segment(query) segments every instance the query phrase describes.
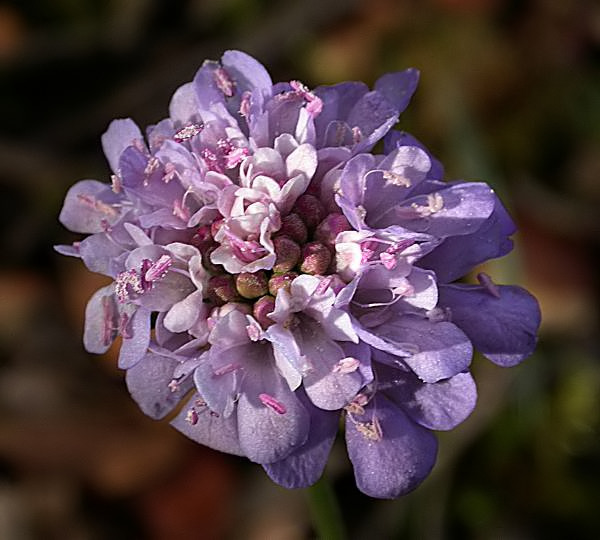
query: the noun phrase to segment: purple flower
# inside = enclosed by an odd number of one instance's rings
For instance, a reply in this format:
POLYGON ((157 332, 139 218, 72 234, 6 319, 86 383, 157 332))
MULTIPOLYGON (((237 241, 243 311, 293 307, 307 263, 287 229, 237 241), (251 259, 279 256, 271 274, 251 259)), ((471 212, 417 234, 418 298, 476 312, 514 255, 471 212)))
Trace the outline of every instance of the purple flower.
POLYGON ((343 416, 347 446, 359 489, 374 497, 393 498, 412 490, 428 475, 435 462, 437 448, 434 430, 450 430, 471 414, 477 394, 469 368, 474 347, 500 366, 513 366, 533 352, 540 315, 536 300, 519 287, 497 285, 481 273, 479 286, 452 283, 482 262, 508 253, 515 227, 494 192, 484 183, 444 182, 442 166, 421 143, 406 133, 391 131, 415 90, 419 75, 414 69, 382 76, 372 89, 356 81, 311 90, 298 81, 273 84, 265 68, 244 52, 227 51, 219 62, 206 61, 192 82, 179 87, 171 100, 169 117, 148 128, 144 136, 132 120, 113 120, 101 141, 113 173, 110 185, 91 180, 77 182, 68 193, 59 219, 68 229, 88 236, 70 246, 57 246, 60 253, 81 258, 89 269, 109 276, 114 282, 94 293, 86 309, 84 343, 88 352, 104 353, 119 334, 123 338, 119 358, 130 393, 145 413, 158 419, 179 410, 170 423, 191 439, 215 449, 242 456, 262 465, 272 479, 289 488, 309 486, 320 477, 343 416), (371 153, 382 138, 384 154, 371 153))

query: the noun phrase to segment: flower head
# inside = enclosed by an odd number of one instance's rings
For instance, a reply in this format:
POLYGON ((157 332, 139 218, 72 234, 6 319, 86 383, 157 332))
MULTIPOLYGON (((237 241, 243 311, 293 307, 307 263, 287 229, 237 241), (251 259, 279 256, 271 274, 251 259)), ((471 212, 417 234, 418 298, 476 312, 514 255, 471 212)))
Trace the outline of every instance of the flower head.
POLYGON ((533 352, 540 315, 536 302, 523 288, 495 285, 489 276, 481 275, 479 286, 452 283, 478 264, 511 251, 514 226, 494 192, 485 183, 443 182, 441 164, 411 135, 391 130, 415 91, 419 73, 412 69, 382 76, 371 90, 360 82, 310 89, 298 81, 273 84, 265 68, 245 53, 228 50, 219 62, 206 61, 192 81, 175 91, 167 117, 143 133, 130 119, 113 121, 101 141, 113 173, 110 184, 84 179, 69 190, 59 219, 67 228, 87 236, 72 246, 58 246, 60 253, 80 257, 89 269, 112 277, 112 284, 97 291, 87 305, 84 343, 89 352, 104 353, 119 334, 123 339, 118 359, 132 396, 147 415, 162 419, 184 401, 171 424, 196 442, 259 462, 276 482, 288 487, 304 487, 319 479, 343 415, 348 450, 359 489, 374 497, 395 497, 410 491, 426 477, 435 462, 437 446, 433 431, 452 429, 467 417, 475 405, 476 391, 469 369, 474 346, 497 365, 512 366, 533 352), (383 138, 383 154, 372 153, 373 146, 383 138))

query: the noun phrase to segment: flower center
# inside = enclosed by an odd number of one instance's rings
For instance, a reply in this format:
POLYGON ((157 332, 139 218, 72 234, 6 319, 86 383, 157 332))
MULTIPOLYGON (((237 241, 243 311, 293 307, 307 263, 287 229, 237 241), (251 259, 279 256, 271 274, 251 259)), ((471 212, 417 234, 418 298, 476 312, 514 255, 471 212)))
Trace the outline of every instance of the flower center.
POLYGON ((267 316, 275 309, 275 299, 281 290, 289 290, 293 280, 301 274, 323 276, 323 292, 335 281, 335 238, 340 232, 351 229, 349 223, 341 213, 327 213, 324 206, 316 196, 306 193, 298 198, 290 210, 281 217, 279 227, 269 235, 245 234, 220 216, 210 225, 205 225, 193 231, 190 242, 201 251, 204 269, 209 273, 208 286, 204 296, 219 310, 225 305, 232 305, 248 314, 252 314, 264 330, 275 322, 267 316), (229 271, 227 260, 221 255, 214 257, 215 250, 223 251, 223 246, 227 247, 230 258, 235 258, 244 269, 272 253, 274 263, 255 271, 229 271))

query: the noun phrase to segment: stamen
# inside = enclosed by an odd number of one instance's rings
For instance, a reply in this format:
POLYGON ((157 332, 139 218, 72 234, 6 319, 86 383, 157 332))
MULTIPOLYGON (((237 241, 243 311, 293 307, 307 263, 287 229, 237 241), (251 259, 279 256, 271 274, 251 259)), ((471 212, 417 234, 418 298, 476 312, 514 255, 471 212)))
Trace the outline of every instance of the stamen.
POLYGON ((500 299, 500 291, 496 284, 492 280, 492 278, 487 274, 481 271, 477 276, 479 283, 485 288, 488 293, 496 298, 500 299))
POLYGON ((122 180, 120 176, 115 174, 114 174, 112 175, 111 176, 111 183, 112 191, 117 194, 122 192, 122 180))
POLYGON ((304 84, 296 80, 290 81, 290 85, 296 95, 303 98, 306 102, 306 111, 314 118, 321 113, 323 106, 322 100, 307 88, 304 84))
POLYGON ((322 100, 318 97, 311 93, 313 97, 312 99, 308 99, 307 105, 306 106, 306 110, 311 117, 314 118, 319 115, 322 111, 323 105, 322 100))
POLYGON ((123 303, 127 301, 129 297, 129 289, 132 289, 134 293, 142 294, 144 291, 140 277, 136 271, 132 269, 132 270, 125 271, 118 274, 115 281, 115 292, 119 302, 123 303))
POLYGON ((220 91, 228 98, 232 97, 234 94, 235 84, 226 70, 222 67, 218 67, 214 70, 213 74, 215 82, 220 91))
POLYGON ((362 393, 358 393, 355 397, 349 404, 343 408, 350 414, 363 415, 365 412, 364 407, 369 401, 369 397, 362 393))
POLYGON ((174 164, 170 162, 167 162, 164 167, 165 171, 165 173, 162 178, 163 182, 167 184, 172 180, 174 179, 177 174, 177 172, 176 168, 174 164))
POLYGON ((249 263, 257 260, 264 256, 267 252, 265 248, 259 243, 253 240, 242 240, 226 229, 225 233, 234 254, 241 262, 249 263))
POLYGON ((369 261, 375 253, 376 243, 371 241, 365 241, 360 244, 361 256, 361 263, 363 264, 369 261))
POLYGON ((263 334, 262 329, 258 323, 254 321, 249 324, 245 327, 247 333, 251 341, 256 342, 261 339, 263 334))
POLYGON ((443 197, 437 192, 427 196, 428 205, 432 213, 438 212, 443 209, 444 203, 443 197))
POLYGON ((406 239, 399 242, 395 242, 386 249, 386 253, 395 254, 403 251, 414 244, 414 241, 411 239, 406 239))
POLYGON ((446 309, 440 307, 436 307, 426 312, 426 315, 429 321, 436 323, 439 322, 443 322, 448 320, 448 315, 446 309))
POLYGON ((363 138, 363 136, 362 132, 358 126, 353 126, 351 132, 352 130, 353 142, 354 144, 358 144, 363 138))
POLYGON ((177 217, 186 223, 190 218, 190 212, 186 206, 180 201, 176 199, 173 203, 173 212, 172 210, 173 215, 177 217))
POLYGON ((405 177, 399 174, 395 173, 391 171, 383 171, 383 177, 386 181, 386 184, 390 184, 395 186, 410 187, 411 185, 411 181, 405 177))
POLYGON ((118 215, 117 210, 113 207, 89 195, 79 194, 77 196, 78 200, 87 206, 105 214, 109 216, 114 217, 118 215))
POLYGON ((202 131, 205 125, 201 124, 191 124, 184 127, 174 134, 173 138, 176 142, 181 143, 193 137, 202 131))
POLYGON ((442 196, 438 193, 431 194, 431 193, 427 195, 427 206, 422 206, 415 203, 411 203, 411 208, 421 217, 427 217, 439 211, 443 208, 443 200, 442 196))
POLYGON ((193 408, 191 408, 187 411, 186 415, 186 418, 185 418, 188 423, 192 425, 196 425, 199 419, 197 411, 193 408))
POLYGON ((172 258, 168 255, 163 255, 147 269, 144 275, 144 280, 151 283, 160 279, 164 277, 173 263, 172 258))
POLYGON ((242 95, 240 104, 239 113, 243 117, 247 119, 250 113, 250 107, 251 91, 245 91, 242 95))
POLYGON ((360 362, 358 359, 351 357, 347 357, 338 361, 334 366, 332 370, 333 373, 347 374, 355 372, 359 368, 360 362))
POLYGON ((381 426, 377 418, 374 416, 371 422, 359 422, 355 423, 356 429, 367 439, 372 441, 377 442, 381 440, 383 436, 381 426))
POLYGON ((133 146, 142 153, 146 155, 147 151, 145 144, 143 140, 138 138, 136 138, 132 140, 132 146, 133 146))
POLYGON ((119 332, 121 336, 125 339, 132 339, 133 335, 130 330, 129 326, 130 318, 127 313, 122 313, 120 318, 119 325, 119 332))
POLYGON ((286 413, 286 409, 284 405, 278 401, 273 397, 265 393, 261 393, 258 397, 262 404, 268 407, 278 414, 282 415, 286 413))
POLYGON ((387 252, 384 252, 380 254, 380 259, 384 266, 387 270, 391 270, 395 268, 397 265, 397 261, 396 257, 392 254, 387 252))
POLYGON ((200 154, 208 169, 215 172, 222 173, 224 172, 217 155, 209 149, 205 148, 201 152, 200 154))
POLYGON ((233 169, 243 161, 246 156, 250 155, 248 149, 244 147, 240 147, 236 148, 232 148, 225 156, 225 169, 233 169))
POLYGON ((113 322, 115 315, 114 305, 112 301, 110 296, 104 296, 102 299, 103 321, 103 342, 104 346, 109 346, 115 338, 116 330, 113 324, 113 322))
POLYGON ((148 161, 144 170, 145 179, 144 182, 144 186, 148 186, 148 179, 160 166, 160 162, 156 156, 152 156, 148 161))
POLYGON ((293 80, 289 83, 293 90, 300 95, 304 95, 303 96, 309 92, 308 88, 301 82, 297 80, 293 80))
POLYGON ((234 372, 241 368, 241 364, 231 363, 223 366, 219 368, 213 372, 213 377, 220 377, 227 374, 234 372))

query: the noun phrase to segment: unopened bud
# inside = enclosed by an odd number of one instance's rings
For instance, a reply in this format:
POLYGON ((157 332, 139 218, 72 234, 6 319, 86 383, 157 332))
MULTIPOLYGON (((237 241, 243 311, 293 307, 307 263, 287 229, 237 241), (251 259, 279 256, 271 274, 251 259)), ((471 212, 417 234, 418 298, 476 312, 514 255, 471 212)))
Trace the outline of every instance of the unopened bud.
POLYGON ((265 330, 270 326, 276 322, 267 315, 275 310, 275 299, 271 296, 263 296, 254 303, 253 310, 253 316, 265 330))
POLYGON ((281 223, 281 227, 277 233, 278 236, 286 236, 290 238, 298 244, 304 244, 307 240, 308 234, 306 226, 298 214, 292 213, 282 218, 281 223))
POLYGON ((289 271, 294 268, 300 259, 301 253, 301 249, 299 245, 287 236, 278 236, 273 239, 274 248, 276 256, 276 260, 273 269, 274 272, 281 273, 289 271))
POLYGON ((237 290, 242 297, 249 299, 257 298, 268 293, 268 282, 267 277, 264 271, 259 271, 254 273, 245 272, 241 273, 236 276, 236 284, 237 290))
POLYGON ((208 286, 208 294, 209 298, 218 305, 221 305, 228 302, 234 302, 240 299, 236 289, 233 277, 228 275, 222 275, 218 276, 214 276, 209 279, 208 286))
POLYGON ((286 273, 273 275, 270 279, 268 283, 269 291, 271 295, 276 296, 279 290, 283 288, 289 290, 291 283, 298 275, 296 272, 288 272, 286 273))
POLYGON ((315 239, 329 247, 333 247, 335 244, 335 240, 338 234, 344 231, 348 231, 352 228, 344 215, 339 213, 331 213, 317 226, 314 237, 315 239))
POLYGON ((324 206, 318 198, 313 195, 308 194, 304 194, 298 198, 293 208, 293 212, 299 215, 302 220, 305 224, 308 230, 313 230, 323 219, 325 214, 325 210, 324 206))
POLYGON ((318 242, 312 242, 304 246, 300 270, 304 273, 315 275, 323 275, 328 269, 332 259, 331 251, 322 243, 318 242))

